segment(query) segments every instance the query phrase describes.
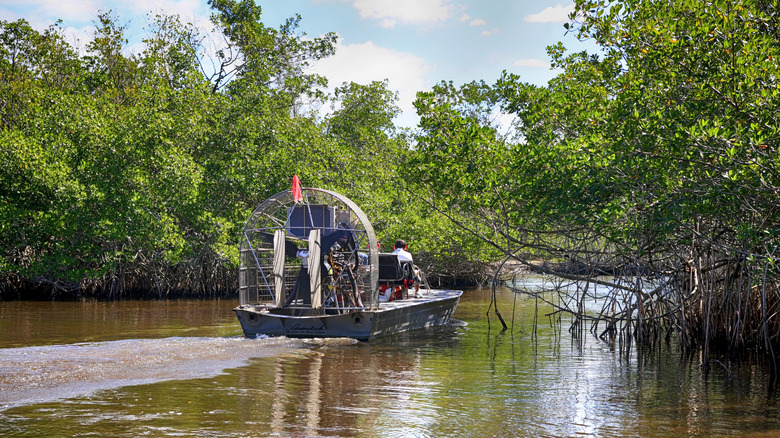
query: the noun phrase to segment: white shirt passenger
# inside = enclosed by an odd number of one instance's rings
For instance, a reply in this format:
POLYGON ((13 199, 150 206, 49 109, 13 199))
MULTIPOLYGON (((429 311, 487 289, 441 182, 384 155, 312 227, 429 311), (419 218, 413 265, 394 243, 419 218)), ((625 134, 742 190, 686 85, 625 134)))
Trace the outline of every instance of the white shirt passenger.
POLYGON ((393 254, 397 254, 398 257, 400 261, 408 261, 413 263, 413 259, 412 254, 402 248, 398 248, 393 251, 393 254))

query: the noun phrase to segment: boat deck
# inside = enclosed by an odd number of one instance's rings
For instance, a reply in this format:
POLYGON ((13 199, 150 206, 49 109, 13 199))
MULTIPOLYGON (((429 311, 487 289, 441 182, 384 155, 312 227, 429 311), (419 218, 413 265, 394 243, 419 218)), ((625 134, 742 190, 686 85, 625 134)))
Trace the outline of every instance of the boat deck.
POLYGON ((421 289, 419 292, 420 298, 414 298, 410 295, 409 298, 402 299, 385 302, 381 302, 378 311, 390 311, 404 307, 415 306, 424 303, 438 301, 456 296, 460 296, 463 291, 449 290, 443 290, 437 289, 429 290, 421 289))

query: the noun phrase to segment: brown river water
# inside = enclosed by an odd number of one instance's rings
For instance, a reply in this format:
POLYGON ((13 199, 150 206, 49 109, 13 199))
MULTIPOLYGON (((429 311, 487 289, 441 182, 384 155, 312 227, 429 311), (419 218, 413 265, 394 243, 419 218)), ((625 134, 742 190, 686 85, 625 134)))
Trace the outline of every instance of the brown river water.
POLYGON ((567 331, 568 323, 551 324, 542 305, 536 335, 532 336, 535 301, 520 297, 513 313, 513 294, 499 293, 499 308, 507 321, 514 317, 513 330, 502 333, 496 316, 486 317, 491 291, 482 289, 465 291, 452 325, 404 333, 367 343, 345 340, 244 339, 232 310, 236 302, 211 300, 88 302, 0 302, 0 436, 20 437, 95 436, 182 436, 215 437, 239 436, 418 437, 534 437, 607 436, 624 437, 735 436, 758 437, 780 436, 779 396, 769 388, 763 364, 744 364, 729 371, 716 366, 706 379, 696 360, 683 360, 673 346, 638 360, 635 355, 627 359, 586 332, 584 342, 576 342, 567 331))

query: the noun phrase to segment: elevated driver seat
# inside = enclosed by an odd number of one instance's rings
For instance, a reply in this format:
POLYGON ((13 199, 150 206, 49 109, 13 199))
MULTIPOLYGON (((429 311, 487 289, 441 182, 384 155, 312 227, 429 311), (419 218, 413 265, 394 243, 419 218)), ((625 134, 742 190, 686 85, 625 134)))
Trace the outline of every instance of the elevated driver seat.
POLYGON ((401 261, 397 254, 389 253, 379 253, 379 270, 378 274, 380 289, 382 291, 389 289, 396 289, 396 292, 392 294, 390 299, 399 299, 407 297, 408 288, 413 286, 415 279, 414 274, 413 263, 409 261, 401 261), (398 293, 398 287, 400 287, 400 294, 398 293))

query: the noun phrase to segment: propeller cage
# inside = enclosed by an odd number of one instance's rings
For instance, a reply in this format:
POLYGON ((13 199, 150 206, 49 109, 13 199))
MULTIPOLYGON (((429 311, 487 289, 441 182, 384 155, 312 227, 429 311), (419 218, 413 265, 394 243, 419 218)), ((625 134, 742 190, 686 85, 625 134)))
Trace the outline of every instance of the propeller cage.
POLYGON ((257 207, 247 221, 242 232, 239 257, 239 297, 241 305, 261 305, 269 307, 299 309, 321 314, 372 309, 378 307, 378 252, 376 235, 364 212, 351 200, 335 192, 314 188, 302 188, 303 200, 296 203, 290 190, 275 194, 257 207))

